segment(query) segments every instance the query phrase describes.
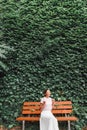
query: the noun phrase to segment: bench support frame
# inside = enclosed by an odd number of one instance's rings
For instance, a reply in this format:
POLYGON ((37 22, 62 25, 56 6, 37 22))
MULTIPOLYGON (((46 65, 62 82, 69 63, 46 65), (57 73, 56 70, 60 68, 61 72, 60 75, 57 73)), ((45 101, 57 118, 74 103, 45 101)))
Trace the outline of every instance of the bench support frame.
POLYGON ((70 121, 68 121, 68 130, 71 130, 70 121))
POLYGON ((22 130, 25 130, 25 120, 23 120, 22 123, 22 130))

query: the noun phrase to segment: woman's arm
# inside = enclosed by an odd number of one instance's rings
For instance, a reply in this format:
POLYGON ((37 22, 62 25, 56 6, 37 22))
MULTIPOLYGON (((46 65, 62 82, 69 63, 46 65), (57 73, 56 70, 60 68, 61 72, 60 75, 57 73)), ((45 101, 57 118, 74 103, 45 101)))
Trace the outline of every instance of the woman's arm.
POLYGON ((45 101, 42 103, 40 103, 40 106, 41 112, 45 106, 46 102, 45 101))
POLYGON ((52 99, 52 108, 54 106, 55 100, 56 99, 52 99))

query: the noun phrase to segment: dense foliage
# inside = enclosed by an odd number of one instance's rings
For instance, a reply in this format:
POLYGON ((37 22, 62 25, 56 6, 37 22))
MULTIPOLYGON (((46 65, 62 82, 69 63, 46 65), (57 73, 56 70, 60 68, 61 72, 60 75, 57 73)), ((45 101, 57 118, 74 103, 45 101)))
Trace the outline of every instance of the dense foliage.
POLYGON ((1 5, 1 31, 2 29, 1 38, 1 42, 3 42, 7 45, 14 46, 15 52, 8 56, 7 62, 10 69, 4 76, 0 77, 0 116, 0 122, 4 122, 8 125, 15 124, 15 118, 20 114, 22 103, 25 101, 39 101, 42 96, 42 91, 46 88, 50 88, 52 92, 52 96, 57 100, 71 100, 74 105, 74 114, 79 118, 79 122, 74 123, 74 130, 80 130, 87 122, 87 91, 87 4, 86 0, 64 0, 66 1, 58 0, 2 0, 1 5))
POLYGON ((3 71, 8 71, 8 66, 2 61, 4 60, 8 57, 5 56, 11 51, 13 51, 13 49, 8 46, 4 44, 1 44, 0 47, 0 73, 3 73, 3 71))

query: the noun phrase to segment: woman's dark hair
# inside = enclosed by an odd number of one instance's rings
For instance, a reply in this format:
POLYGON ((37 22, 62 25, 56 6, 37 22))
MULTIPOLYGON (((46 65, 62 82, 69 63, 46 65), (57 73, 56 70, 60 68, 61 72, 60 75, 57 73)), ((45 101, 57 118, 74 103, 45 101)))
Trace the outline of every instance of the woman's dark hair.
POLYGON ((46 95, 47 90, 50 90, 48 89, 47 89, 45 90, 44 90, 43 94, 46 95))

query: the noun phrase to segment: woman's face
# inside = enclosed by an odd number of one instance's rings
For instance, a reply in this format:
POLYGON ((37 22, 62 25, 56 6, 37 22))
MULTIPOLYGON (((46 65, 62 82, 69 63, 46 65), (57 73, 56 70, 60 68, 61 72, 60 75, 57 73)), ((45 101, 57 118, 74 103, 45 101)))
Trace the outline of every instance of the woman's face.
POLYGON ((46 97, 49 97, 51 94, 50 90, 47 90, 46 93, 46 97))

